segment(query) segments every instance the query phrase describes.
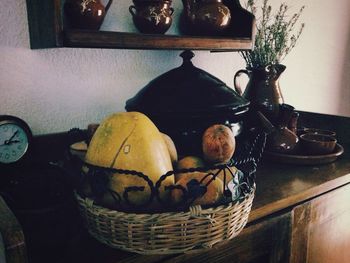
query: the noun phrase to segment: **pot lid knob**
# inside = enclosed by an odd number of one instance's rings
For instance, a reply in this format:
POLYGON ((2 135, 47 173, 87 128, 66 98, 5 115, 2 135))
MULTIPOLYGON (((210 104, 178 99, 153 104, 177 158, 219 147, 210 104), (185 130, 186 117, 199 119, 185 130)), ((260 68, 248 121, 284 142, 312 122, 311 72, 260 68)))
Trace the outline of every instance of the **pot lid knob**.
POLYGON ((183 51, 180 55, 183 59, 183 65, 192 65, 191 59, 196 55, 190 50, 187 50, 183 51))

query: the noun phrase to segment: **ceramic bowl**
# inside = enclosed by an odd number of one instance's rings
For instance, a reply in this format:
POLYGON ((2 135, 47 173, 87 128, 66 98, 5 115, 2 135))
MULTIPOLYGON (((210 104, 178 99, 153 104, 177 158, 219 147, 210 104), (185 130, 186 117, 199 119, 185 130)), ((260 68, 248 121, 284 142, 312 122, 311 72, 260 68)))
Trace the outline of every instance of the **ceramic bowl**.
POLYGON ((314 128, 301 128, 303 129, 298 129, 298 131, 297 131, 299 136, 303 134, 310 133, 322 135, 332 136, 334 137, 336 136, 336 132, 334 131, 322 129, 314 128))
POLYGON ((337 142, 336 138, 332 136, 319 134, 311 133, 307 133, 300 135, 300 140, 301 146, 305 153, 312 155, 321 155, 328 154, 333 152, 337 142))

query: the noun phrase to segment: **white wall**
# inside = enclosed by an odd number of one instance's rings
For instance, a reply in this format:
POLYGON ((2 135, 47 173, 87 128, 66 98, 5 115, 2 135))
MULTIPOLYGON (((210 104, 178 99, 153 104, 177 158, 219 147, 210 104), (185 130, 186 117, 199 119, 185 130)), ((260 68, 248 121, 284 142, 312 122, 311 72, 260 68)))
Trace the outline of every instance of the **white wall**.
MULTIPOLYGON (((33 50, 29 49, 29 38, 25 0, 4 1, 0 10, 0 114, 10 114, 19 116, 27 121, 35 134, 42 134, 69 130, 73 127, 85 128, 88 123, 100 121, 103 117, 113 112, 124 110, 125 101, 155 77, 181 64, 178 51, 146 51, 124 50, 74 49, 57 49, 33 50)), ((339 0, 335 2, 323 0, 298 0, 291 3, 297 7, 305 2, 306 8, 303 19, 306 23, 306 28, 297 46, 283 63, 288 67, 281 77, 281 85, 286 102, 301 110, 350 116, 350 0, 339 0)), ((245 66, 243 59, 236 53, 212 53, 201 51, 196 53, 194 60, 195 65, 206 70, 224 81, 231 87, 234 73, 245 66)), ((135 31, 128 8, 132 0, 114 1, 102 29, 109 30, 135 31)), ((177 16, 182 8, 181 0, 173 2, 175 9, 174 25, 167 33, 177 33, 177 16)), ((276 8, 281 1, 271 0, 276 8)))

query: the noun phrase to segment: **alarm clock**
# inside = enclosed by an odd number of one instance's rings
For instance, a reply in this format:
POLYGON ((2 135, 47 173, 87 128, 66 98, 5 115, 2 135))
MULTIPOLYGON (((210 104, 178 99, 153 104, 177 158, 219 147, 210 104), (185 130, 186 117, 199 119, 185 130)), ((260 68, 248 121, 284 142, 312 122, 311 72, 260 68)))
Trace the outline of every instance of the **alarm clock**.
POLYGON ((0 164, 7 165, 17 163, 23 159, 28 152, 32 141, 32 133, 27 123, 21 119, 17 117, 8 115, 0 115, 0 164))

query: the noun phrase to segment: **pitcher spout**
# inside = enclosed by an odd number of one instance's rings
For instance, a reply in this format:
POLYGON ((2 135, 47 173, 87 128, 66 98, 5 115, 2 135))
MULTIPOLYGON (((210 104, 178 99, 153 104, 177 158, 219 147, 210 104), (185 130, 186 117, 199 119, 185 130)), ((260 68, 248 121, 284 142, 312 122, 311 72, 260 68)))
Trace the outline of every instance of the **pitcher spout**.
POLYGON ((285 71, 286 67, 285 65, 279 64, 272 64, 270 65, 269 65, 264 68, 263 67, 264 74, 268 74, 271 80, 278 80, 282 73, 285 71))
POLYGON ((286 67, 285 65, 280 64, 276 64, 275 67, 277 77, 278 77, 285 71, 286 67))

